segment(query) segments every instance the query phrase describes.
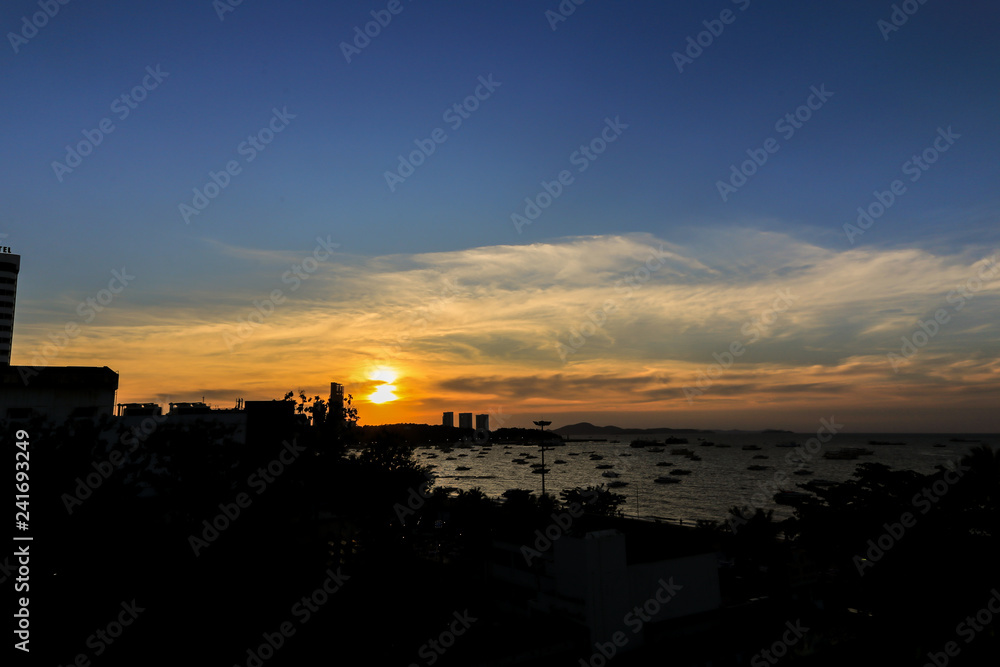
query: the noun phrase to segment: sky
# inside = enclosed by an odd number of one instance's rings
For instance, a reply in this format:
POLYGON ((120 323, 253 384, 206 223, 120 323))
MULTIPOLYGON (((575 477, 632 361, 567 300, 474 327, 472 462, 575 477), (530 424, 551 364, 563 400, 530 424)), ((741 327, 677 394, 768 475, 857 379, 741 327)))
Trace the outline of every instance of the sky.
POLYGON ((1000 8, 986 0, 816 3, 714 0, 682 3, 538 0, 447 3, 429 0, 360 2, 181 0, 169 3, 7 1, 0 10, 0 78, 6 98, 0 169, 0 243, 22 256, 11 363, 25 365, 106 365, 120 373, 118 402, 203 400, 222 408, 295 390, 326 396, 331 381, 344 383, 365 423, 440 422, 442 411, 490 413, 492 426, 530 426, 533 419, 645 427, 814 430, 831 415, 853 432, 997 432, 1000 391, 1000 162, 1000 8))

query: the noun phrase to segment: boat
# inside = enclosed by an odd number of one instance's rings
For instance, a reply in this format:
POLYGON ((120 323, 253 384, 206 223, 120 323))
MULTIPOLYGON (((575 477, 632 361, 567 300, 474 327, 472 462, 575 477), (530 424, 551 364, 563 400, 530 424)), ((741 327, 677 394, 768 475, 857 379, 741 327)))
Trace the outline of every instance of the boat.
POLYGON ((597 454, 591 454, 589 458, 591 459, 589 460, 603 460, 604 456, 597 454))
POLYGON ((745 451, 758 451, 762 449, 760 446, 756 445, 744 445, 740 448, 745 451))
POLYGON ((663 484, 674 483, 678 483, 681 481, 675 477, 661 476, 654 479, 654 483, 663 484))
POLYGON ((654 444, 649 441, 640 439, 636 439, 631 441, 629 446, 632 448, 645 448, 648 444, 654 444))
POLYGON ((825 459, 838 460, 853 460, 858 458, 861 456, 874 454, 873 450, 857 447, 846 447, 838 450, 830 451, 824 453, 823 456, 825 459))
POLYGON ((457 471, 465 471, 470 470, 470 467, 464 466, 458 466, 454 469, 457 471))
POLYGON ((759 464, 755 464, 747 467, 747 470, 754 471, 768 470, 768 466, 758 465, 759 464))
POLYGON ((603 470, 605 469, 609 469, 613 468, 613 464, 600 464, 594 467, 597 469, 601 469, 603 470))
POLYGON ((672 448, 670 452, 671 455, 682 455, 687 456, 693 454, 692 450, 685 447, 680 447, 678 448, 672 448))
POLYGON ((567 463, 565 460, 559 459, 557 459, 552 463, 557 464, 565 464, 567 463))
POLYGON ((445 458, 445 460, 450 461, 457 460, 457 457, 451 456, 445 458))
POLYGON ((608 488, 620 488, 628 485, 629 483, 626 481, 616 480, 610 482, 607 484, 608 488))
POLYGON ((685 438, 671 437, 673 436, 665 438, 664 444, 688 444, 689 440, 685 438))
POLYGON ((513 459, 512 462, 520 465, 527 464, 527 461, 523 459, 519 458, 515 459, 513 459))
POLYGON ((653 453, 661 453, 665 451, 665 448, 661 447, 650 447, 646 450, 653 453))
POLYGON ((806 493, 795 491, 779 491, 773 495, 774 501, 779 504, 790 505, 797 505, 812 499, 811 495, 806 493))
POLYGON ((699 455, 695 454, 691 454, 686 456, 689 460, 696 461, 701 461, 702 459, 699 455))
POLYGON ((661 467, 667 466, 671 466, 675 465, 671 462, 667 461, 660 461, 655 464, 656 466, 661 467))
POLYGON ((547 468, 538 467, 540 468, 535 468, 530 471, 534 474, 548 474, 551 470, 547 468))
POLYGON ((758 454, 753 456, 752 455, 752 459, 767 459, 770 457, 767 455, 758 454))
POLYGON ((602 473, 602 477, 609 478, 615 478, 620 477, 618 473, 612 470, 609 470, 602 473))
POLYGON ((673 469, 670 472, 671 475, 686 475, 691 474, 690 470, 678 468, 673 469))
POLYGON ((573 456, 578 456, 579 454, 579 452, 569 452, 568 455, 573 456))

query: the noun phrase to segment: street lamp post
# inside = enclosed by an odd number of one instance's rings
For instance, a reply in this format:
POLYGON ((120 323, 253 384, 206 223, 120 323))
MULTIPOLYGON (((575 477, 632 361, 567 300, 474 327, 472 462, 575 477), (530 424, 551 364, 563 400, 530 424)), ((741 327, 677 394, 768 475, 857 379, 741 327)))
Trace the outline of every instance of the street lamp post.
MULTIPOLYGON (((543 436, 541 442, 541 446, 542 494, 543 500, 545 495, 545 475, 546 473, 544 456, 545 446, 544 435, 543 436)), ((541 432, 544 434, 544 427, 550 425, 552 421, 539 420, 532 422, 541 428, 541 432)))

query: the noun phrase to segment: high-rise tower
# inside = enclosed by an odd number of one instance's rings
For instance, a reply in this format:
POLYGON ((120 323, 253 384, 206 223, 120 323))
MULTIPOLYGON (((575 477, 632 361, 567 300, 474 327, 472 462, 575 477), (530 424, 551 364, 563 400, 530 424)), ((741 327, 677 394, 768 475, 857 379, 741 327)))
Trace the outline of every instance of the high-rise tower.
POLYGON ((17 281, 20 264, 20 255, 11 253, 10 248, 3 245, 0 249, 0 366, 10 366, 12 339, 17 281))

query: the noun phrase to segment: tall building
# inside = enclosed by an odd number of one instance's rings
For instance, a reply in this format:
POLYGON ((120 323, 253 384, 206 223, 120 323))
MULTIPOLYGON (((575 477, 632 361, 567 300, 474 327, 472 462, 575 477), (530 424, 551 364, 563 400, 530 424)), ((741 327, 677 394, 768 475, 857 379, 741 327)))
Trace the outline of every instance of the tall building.
POLYGON ((483 431, 488 432, 490 431, 489 422, 489 414, 477 414, 475 420, 476 425, 475 427, 477 431, 483 431))
POLYGON ((473 417, 472 413, 459 413, 459 428, 464 428, 473 429, 473 417))
POLYGON ((331 387, 328 408, 328 415, 329 419, 335 422, 343 419, 344 415, 344 387, 342 384, 331 382, 331 387))
POLYGON ((442 422, 443 426, 448 427, 454 427, 454 412, 443 412, 443 417, 442 422))
POLYGON ((3 246, 0 250, 0 366, 9 366, 11 358, 12 336, 17 280, 20 263, 20 255, 12 254, 9 247, 3 246))

